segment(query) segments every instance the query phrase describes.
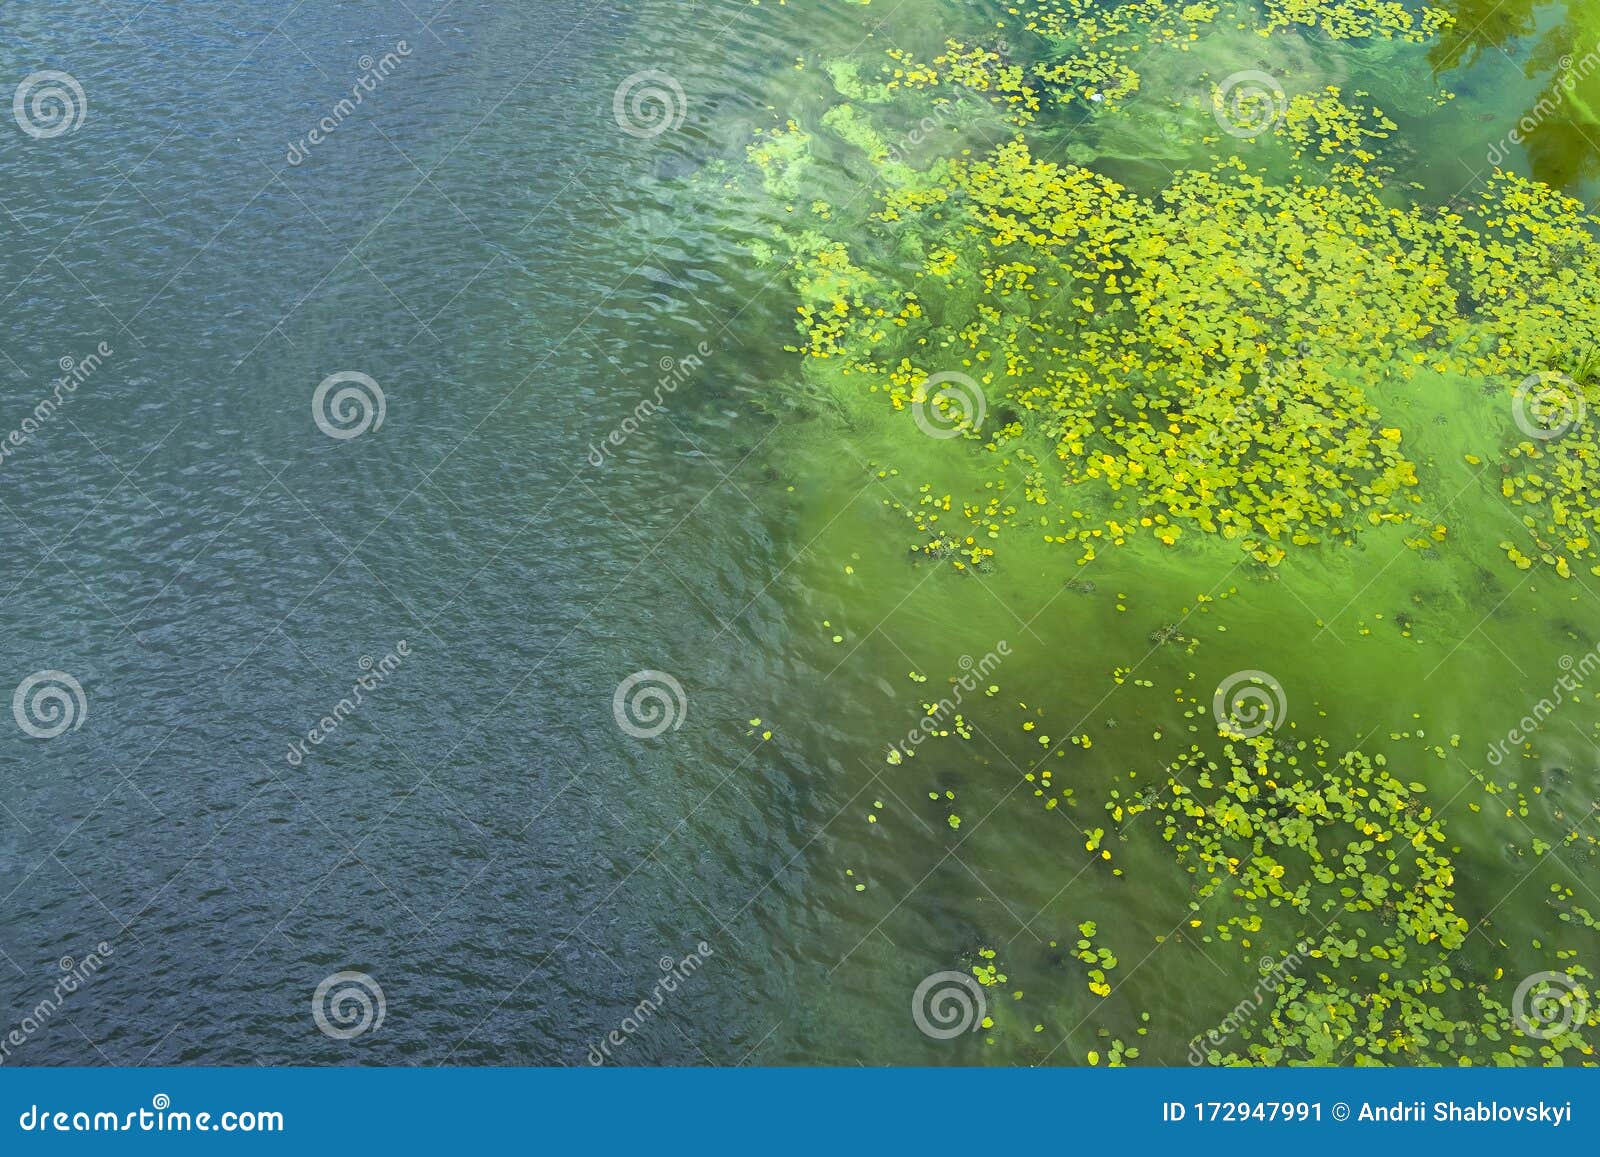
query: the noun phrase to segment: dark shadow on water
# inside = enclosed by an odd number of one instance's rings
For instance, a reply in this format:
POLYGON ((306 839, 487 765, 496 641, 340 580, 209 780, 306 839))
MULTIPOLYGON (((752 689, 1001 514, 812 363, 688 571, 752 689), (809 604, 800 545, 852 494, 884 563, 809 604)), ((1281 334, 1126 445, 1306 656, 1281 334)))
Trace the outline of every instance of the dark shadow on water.
POLYGON ((1428 56, 1437 73, 1469 67, 1480 59, 1502 51, 1522 62, 1525 75, 1547 79, 1538 96, 1519 117, 1511 143, 1523 146, 1534 177, 1557 188, 1571 189, 1600 179, 1600 6, 1585 2, 1563 5, 1524 0, 1448 0, 1443 4, 1455 17, 1454 27, 1443 32, 1428 56))

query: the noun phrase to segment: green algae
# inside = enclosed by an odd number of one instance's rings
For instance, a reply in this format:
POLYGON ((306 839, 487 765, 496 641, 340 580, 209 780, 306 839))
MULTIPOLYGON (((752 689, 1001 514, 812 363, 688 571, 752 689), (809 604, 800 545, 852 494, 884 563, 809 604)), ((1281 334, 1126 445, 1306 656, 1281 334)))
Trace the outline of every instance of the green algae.
MULTIPOLYGON (((1197 542, 1231 542, 1260 568, 1362 547, 1369 536, 1396 536, 1418 556, 1463 559, 1495 553, 1479 519, 1447 526, 1448 507, 1464 485, 1500 502, 1519 530, 1499 543, 1509 575, 1536 567, 1557 582, 1594 568, 1595 428, 1570 418, 1596 403, 1596 221, 1581 202, 1510 171, 1496 171, 1476 194, 1439 205, 1412 197, 1398 122, 1326 41, 1391 41, 1417 59, 1452 23, 1445 12, 1390 4, 1270 3, 1244 22, 1247 37, 1291 41, 1305 71, 1262 95, 1273 114, 1260 132, 1232 133, 1221 84, 1172 100, 1160 51, 1206 59, 1208 37, 1236 44, 1241 21, 1201 4, 1059 5, 1010 8, 1044 47, 952 41, 925 63, 899 50, 828 66, 835 97, 819 116, 795 116, 749 154, 788 215, 765 249, 793 272, 799 353, 811 388, 894 414, 905 444, 872 464, 878 479, 912 481, 881 500, 905 516, 916 555, 980 577, 1002 554, 1061 548, 1060 581, 1111 547, 1135 548, 1135 538, 1189 558, 1197 542), (1157 101, 1188 162, 1153 183, 1122 178, 1097 145, 1157 101), (1486 413, 1453 457, 1437 453, 1436 409, 1486 413), (822 156, 871 176, 864 190, 839 185, 822 156), (953 375, 972 385, 982 405, 947 388, 953 375)), ((1459 912, 1458 846, 1425 799, 1428 774, 1394 775, 1372 747, 1273 736, 1214 744, 1202 734, 1148 789, 1108 792, 1106 823, 1071 821, 1094 868, 1119 877, 1121 829, 1137 816, 1151 817, 1190 884, 1189 937, 1264 964, 1275 978, 1260 1018, 1200 1038, 1206 1063, 1589 1063, 1589 975, 1570 949, 1534 949, 1573 986, 1560 997, 1573 1022, 1548 1039, 1521 1032, 1505 976, 1481 974, 1466 956, 1468 932, 1488 926, 1487 914, 1459 912)), ((1019 775, 1050 814, 1075 808, 1045 762, 1094 743, 1080 722, 1048 729, 1039 708, 1021 705, 1032 756, 1018 757, 1019 775)), ((1090 921, 1073 954, 1091 994, 1105 1006, 1114 990, 1090 921)), ((1186 610, 1147 629, 1150 645, 1202 645, 1186 610)), ((1416 761, 1454 756, 1420 729, 1390 733, 1416 761)), ((1411 640, 1419 617, 1407 611, 1371 616, 1375 625, 1411 640)), ((1115 1028, 1087 1062, 1137 1060, 1115 1028)), ((1566 831, 1531 843, 1533 856, 1594 844, 1566 831)), ((980 717, 937 737, 969 744, 997 722, 980 717)), ((1035 1031, 1035 1015, 993 1017, 992 1033, 1035 1031)), ((1568 903, 1562 919, 1592 929, 1588 910, 1568 903)), ((1488 795, 1519 791, 1479 776, 1488 795)))
POLYGON ((1588 971, 1579 964, 1568 966, 1576 984, 1563 998, 1578 1010, 1576 1023, 1548 1041, 1533 1041, 1515 1031, 1513 1013, 1488 982, 1457 978, 1450 963, 1471 929, 1455 907, 1455 870, 1443 826, 1420 797, 1425 785, 1402 782, 1389 771, 1382 756, 1335 752, 1322 740, 1290 745, 1265 736, 1208 758, 1197 748, 1176 765, 1167 789, 1152 797, 1138 796, 1126 806, 1130 816, 1147 807, 1159 812, 1164 836, 1197 879, 1196 898, 1226 897, 1228 913, 1213 927, 1216 938, 1267 952, 1269 959, 1304 956, 1304 963, 1278 985, 1259 1040, 1240 1052, 1213 1048, 1206 1052, 1211 1063, 1455 1063, 1469 1055, 1495 1064, 1581 1060, 1593 1051, 1582 1030, 1600 1025, 1600 1008, 1589 1009, 1588 971))
POLYGON ((1428 40, 1455 23, 1453 15, 1442 8, 1424 7, 1415 13, 1401 3, 1385 0, 1352 3, 1348 0, 1267 0, 1268 29, 1288 28, 1297 25, 1314 28, 1333 38, 1399 37, 1421 43, 1428 40))
MULTIPOLYGON (((871 213, 839 213, 820 195, 806 220, 775 235, 794 267, 800 344, 830 388, 882 393, 896 410, 926 410, 925 384, 959 374, 1003 420, 967 433, 988 452, 1031 468, 1029 502, 1055 510, 1064 491, 1080 505, 1085 483, 1097 484, 1102 505, 1122 514, 1094 519, 1057 511, 1048 540, 1077 546, 1079 563, 1145 529, 1170 546, 1186 533, 1220 534, 1269 565, 1293 547, 1345 541, 1382 522, 1411 523, 1419 547, 1445 538, 1448 528, 1417 513, 1434 495, 1405 451, 1405 430, 1385 413, 1426 370, 1464 391, 1496 385, 1510 398, 1526 377, 1590 366, 1590 380, 1573 380, 1574 405, 1595 401, 1590 350, 1600 327, 1600 303, 1588 290, 1600 277, 1595 221, 1579 202, 1511 174, 1498 173, 1463 215, 1429 205, 1396 205, 1383 150, 1396 122, 1331 86, 1287 98, 1267 140, 1274 171, 1232 154, 1203 170, 1180 171, 1154 196, 1143 196, 1086 166, 1042 160, 1024 132, 996 146, 909 165, 861 107, 842 100, 821 115, 818 126, 855 151, 880 184, 871 213)), ((1589 498, 1597 446, 1592 427, 1578 427, 1557 447, 1519 449, 1519 458, 1556 457, 1547 470, 1508 477, 1506 497, 1533 506, 1528 554, 1567 574, 1580 560, 1594 567, 1589 498)), ((888 52, 883 93, 985 93, 1025 123, 1055 90, 997 54, 956 45, 925 67, 888 52)), ((924 551, 970 566, 992 555, 1000 526, 1019 522, 976 494, 962 504, 962 529, 917 520, 924 551)), ((802 200, 811 133, 792 121, 750 150, 770 190, 802 200)), ((1116 40, 1123 23, 1079 36, 1116 40)))

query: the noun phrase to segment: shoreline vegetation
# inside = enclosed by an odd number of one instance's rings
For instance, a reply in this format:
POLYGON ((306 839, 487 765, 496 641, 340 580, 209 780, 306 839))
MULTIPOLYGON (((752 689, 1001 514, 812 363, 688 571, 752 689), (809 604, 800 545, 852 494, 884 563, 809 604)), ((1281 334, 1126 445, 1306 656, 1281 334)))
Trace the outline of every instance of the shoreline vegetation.
MULTIPOLYGON (((1162 1, 1020 0, 981 7, 991 31, 960 30, 931 55, 874 39, 848 55, 796 65, 823 72, 824 107, 781 108, 749 145, 746 182, 781 224, 750 249, 793 288, 797 392, 886 414, 904 454, 873 466, 920 486, 918 500, 898 502, 908 560, 983 581, 1016 549, 1055 551, 1058 586, 1094 591, 1084 568, 1126 546, 1275 579, 1286 561, 1349 550, 1373 535, 1444 567, 1487 567, 1583 593, 1600 577, 1600 219, 1577 198, 1484 152, 1483 180, 1452 196, 1430 194, 1419 133, 1460 120, 1446 74, 1481 32, 1458 9, 1364 0, 1273 0, 1235 5, 1162 1), (1451 510, 1465 493, 1520 529, 1486 536, 1486 520, 1451 510)), ((1545 905, 1559 925, 1528 946, 1539 970, 1482 969, 1465 950, 1471 936, 1496 943, 1492 912, 1462 891, 1466 854, 1422 775, 1379 747, 1285 724, 1282 691, 1266 676, 1227 690, 1175 689, 1192 742, 1153 732, 1162 774, 1102 793, 1051 785, 1052 764, 1091 735, 1042 735, 1026 703, 1021 728, 1038 748, 1024 779, 1044 808, 1075 810, 1092 879, 1121 877, 1117 836, 1134 820, 1154 825, 1189 893, 1181 930, 1260 978, 1253 994, 1228 996, 1216 1027, 1169 1049, 1168 1064, 1593 1064, 1600 1005, 1588 967, 1600 930, 1581 877, 1549 882, 1545 905)), ((1060 1063, 1133 1064, 1163 1031, 1143 1009, 1117 1012, 1119 963, 1088 920, 1059 948, 1102 1022, 1137 1026, 1060 1063)), ((1600 17, 1574 10, 1559 30, 1574 51, 1534 54, 1573 119, 1589 108, 1600 17)), ((984 1040, 1039 1033, 995 948, 984 946, 962 965, 988 996, 984 1040)), ((1531 841, 1592 863, 1594 799, 1531 841)), ((1471 768, 1477 787, 1504 810, 1505 840, 1527 840, 1527 788, 1471 768)), ((1007 698, 1044 699, 1052 687, 990 687, 961 710, 1000 731, 1007 698)), ((968 742, 967 721, 934 696, 916 744, 968 742)), ((1461 735, 1440 742, 1419 716, 1407 760, 1457 758, 1461 735)), ((1195 652, 1181 620, 1151 634, 1151 648, 1195 652)), ((1561 130, 1549 112, 1516 142, 1532 151, 1561 130)), ((914 780, 917 750, 891 746, 885 763, 914 780)))

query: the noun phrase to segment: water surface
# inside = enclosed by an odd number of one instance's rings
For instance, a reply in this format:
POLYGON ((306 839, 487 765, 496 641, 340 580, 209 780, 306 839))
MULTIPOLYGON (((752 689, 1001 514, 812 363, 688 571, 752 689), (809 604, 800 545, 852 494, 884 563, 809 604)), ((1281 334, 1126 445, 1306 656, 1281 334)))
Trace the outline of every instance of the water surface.
MULTIPOLYGON (((738 176, 753 131, 821 107, 821 60, 896 44, 935 53, 947 30, 987 24, 987 4, 494 4, 457 0, 433 14, 398 3, 333 7, 48 5, 4 12, 6 77, 59 68, 81 83, 89 110, 78 130, 46 141, 7 131, 0 152, 5 333, 0 340, 0 426, 16 427, 72 359, 111 350, 58 414, 0 467, 7 686, 39 670, 70 672, 86 693, 82 726, 48 742, 0 728, 0 1006, 18 1023, 74 961, 106 942, 107 965, 11 1057, 16 1064, 584 1063, 609 1032, 639 1022, 608 1055, 624 1064, 1076 1062, 1107 1032, 1132 1038, 1136 1008, 1163 1026, 1150 1058, 1180 1064, 1189 1039, 1231 1009, 1249 977, 1182 931, 1187 886, 1153 831, 1117 832, 1123 877, 1088 870, 1082 842, 1109 790, 1169 758, 1151 737, 1194 728, 1170 688, 1207 700, 1220 673, 1266 668, 1291 688, 1293 725, 1350 742, 1423 730, 1480 753, 1596 634, 1592 590, 1507 571, 1491 545, 1514 516, 1487 494, 1466 495, 1456 516, 1486 536, 1483 554, 1418 555, 1381 536, 1260 575, 1223 552, 1122 551, 1079 576, 1069 556, 1018 541, 986 577, 918 564, 897 506, 919 501, 886 414, 807 393, 792 342, 790 286, 746 248, 785 215, 738 176), (980 946, 998 948, 1045 1033, 1001 1042, 930 1040, 908 1015, 913 988, 932 971, 968 967, 980 946), (971 743, 932 745, 898 769, 883 754, 919 722, 928 695, 1003 641, 1010 652, 971 743), (1094 740, 1062 769, 1082 804, 1048 813, 1029 805, 1036 744, 1013 720, 1022 700, 1094 740), (382 1027, 347 1042, 317 1031, 310 1010, 317 984, 343 970, 368 973, 385 993, 382 1027), (312 418, 316 385, 341 370, 369 375, 386 399, 382 424, 350 440, 327 436, 312 418), (645 740, 618 728, 612 693, 637 670, 669 672, 685 691, 681 726, 645 740), (613 103, 620 85, 657 69, 681 86, 683 122, 655 136, 623 132, 613 103), (1061 944, 1092 918, 1122 957, 1126 1001, 1102 1011, 1061 944), (297 763, 289 748, 402 640, 410 652, 353 716, 297 763), (1189 627, 1201 649, 1151 648, 1150 633, 1191 613, 1201 593, 1219 600, 1189 627), (348 116, 332 111, 385 53, 398 62, 348 116), (691 952, 701 962, 649 1017, 638 1005, 691 952), (1159 693, 1112 683, 1112 668, 1137 666, 1159 693), (667 381, 665 409, 629 424, 667 381)), ((1448 46, 1391 83, 1397 101, 1451 70, 1458 105, 1413 141, 1416 194, 1445 204, 1483 176, 1487 153, 1544 84, 1535 41, 1562 25, 1560 7, 1459 14, 1477 49, 1448 46)), ((1471 854, 1461 892, 1523 945, 1550 922, 1535 904, 1502 906, 1507 872, 1523 879, 1534 835, 1488 822, 1471 755, 1417 766, 1471 854)), ((1590 717, 1544 741, 1536 770, 1580 812, 1600 789, 1590 717)), ((1099 141, 1119 179, 1157 187, 1192 156, 1144 128, 1099 141)), ((1579 124, 1508 161, 1581 193, 1595 175, 1591 131, 1579 124)), ((1429 459, 1459 460, 1465 431, 1501 419, 1487 400, 1421 432, 1429 459)), ((948 444, 911 450, 951 470, 948 444)), ((1528 970, 1484 951, 1476 967, 1528 970)))

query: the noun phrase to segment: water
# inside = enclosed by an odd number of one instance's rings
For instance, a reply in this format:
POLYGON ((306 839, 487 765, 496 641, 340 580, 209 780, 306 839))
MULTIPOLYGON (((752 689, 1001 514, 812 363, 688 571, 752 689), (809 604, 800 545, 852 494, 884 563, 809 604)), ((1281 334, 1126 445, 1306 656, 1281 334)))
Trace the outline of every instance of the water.
MULTIPOLYGON (((89 707, 83 727, 49 744, 6 733, 4 1005, 22 1015, 56 980, 55 960, 109 942, 115 963, 18 1057, 27 1062, 578 1062, 655 981, 658 960, 713 943, 715 963, 627 1050, 630 1061, 738 1061, 772 1027, 751 977, 788 985, 753 911, 722 925, 798 846, 802 824, 761 819, 802 790, 775 746, 718 793, 759 697, 718 688, 769 683, 784 654, 767 585, 782 517, 749 501, 770 488, 734 354, 711 356, 696 392, 596 471, 586 453, 658 380, 658 359, 726 346, 737 295, 715 270, 738 266, 733 240, 683 227, 658 175, 695 164, 706 138, 693 132, 653 149, 616 130, 610 96, 622 78, 646 66, 635 7, 453 5, 429 26, 398 5, 384 11, 155 6, 124 23, 96 9, 8 15, 11 71, 66 66, 89 95, 86 123, 69 137, 6 140, 6 412, 20 420, 58 374, 57 359, 111 346, 103 366, 4 471, 6 616, 17 675, 58 668, 81 681, 89 707), (691 714, 674 743, 638 744, 612 722, 611 691, 631 671, 690 670, 691 714), (314 986, 340 968, 369 972, 387 996, 384 1030, 350 1047, 318 1034, 308 1018, 314 986), (330 373, 370 374, 386 396, 383 425, 349 442, 326 437, 312 421, 311 392, 330 373), (414 653, 312 757, 291 768, 289 744, 348 694, 363 657, 380 658, 403 639, 414 653), (286 155, 386 51, 401 62, 300 165, 286 155)), ((700 10, 684 37, 740 12, 700 10)))
MULTIPOLYGON (((1524 579, 1493 559, 1439 562, 1376 534, 1354 553, 1293 560, 1269 583, 1223 551, 1160 556, 1139 545, 1095 562, 1092 593, 1067 591, 1068 557, 1017 541, 986 579, 912 564, 896 503, 916 503, 915 485, 871 466, 906 452, 877 408, 806 395, 793 358, 788 284, 744 248, 784 215, 734 178, 753 130, 816 105, 818 60, 882 42, 936 51, 945 25, 985 21, 985 5, 551 4, 513 7, 457 0, 439 11, 195 4, 116 15, 93 4, 5 12, 7 77, 61 68, 82 84, 89 112, 76 132, 40 141, 7 130, 0 156, 6 332, 0 343, 0 426, 17 427, 72 359, 110 350, 53 418, 0 466, 0 505, 11 531, 0 568, 10 685, 37 671, 68 672, 85 692, 82 726, 47 742, 0 728, 0 1006, 16 1024, 102 941, 106 964, 7 1059, 26 1064, 260 1063, 583 1064, 612 1031, 620 1063, 1078 1062, 1102 1028, 1132 1039, 1138 1009, 1160 1023, 1166 1061, 1238 1000, 1238 968, 1177 932, 1186 888, 1150 831, 1120 833, 1115 877, 1079 850, 1110 788, 1170 757, 1150 735, 1189 735, 1171 687, 1207 703, 1218 672, 1264 667, 1291 687, 1294 725, 1351 741, 1417 727, 1479 752, 1594 634, 1588 589, 1524 579), (908 1015, 919 979, 998 949, 1039 1039, 930 1041, 908 1015), (938 689, 1003 639, 1010 650, 964 744, 931 744, 900 770, 883 761, 938 689), (1061 762, 1078 804, 1046 813, 1023 778, 1041 750, 1017 725, 1018 701, 1095 744, 1061 762), (383 1024, 349 1041, 317 1031, 311 994, 338 971, 364 972, 383 988, 383 1024), (618 729, 612 693, 639 670, 668 672, 684 689, 680 727, 644 740, 618 729), (383 422, 348 440, 327 436, 312 418, 313 391, 342 370, 368 375, 384 393, 383 422), (613 96, 627 78, 659 68, 682 87, 684 123, 647 138, 619 130, 613 96), (1127 1003, 1101 1009, 1065 950, 1084 919, 1096 919, 1121 957, 1127 1003), (354 713, 296 761, 289 751, 386 654, 400 660, 354 713), (1186 623, 1197 654, 1147 643, 1205 593, 1224 599, 1186 623), (336 106, 388 53, 393 63, 353 112, 336 106), (665 969, 687 974, 648 1016, 637 1013, 665 969), (1109 672, 1138 663, 1156 691, 1119 689, 1109 672), (641 398, 667 402, 630 426, 641 398)), ((1449 813, 1479 857, 1462 891, 1487 909, 1531 841, 1463 808, 1449 813)), ((1578 812, 1596 783, 1588 719, 1541 747, 1578 812)), ((1472 757, 1415 771, 1437 793, 1473 792, 1472 757)), ((1456 131, 1480 153, 1502 128, 1464 115, 1456 131)), ((1502 910, 1524 944, 1541 918, 1502 910)), ((968 469, 930 442, 929 471, 968 469)), ((1507 66, 1491 52, 1462 87, 1507 66)), ((1432 457, 1460 461, 1449 430, 1432 457)), ((1478 526, 1511 517, 1485 502, 1478 526)))

